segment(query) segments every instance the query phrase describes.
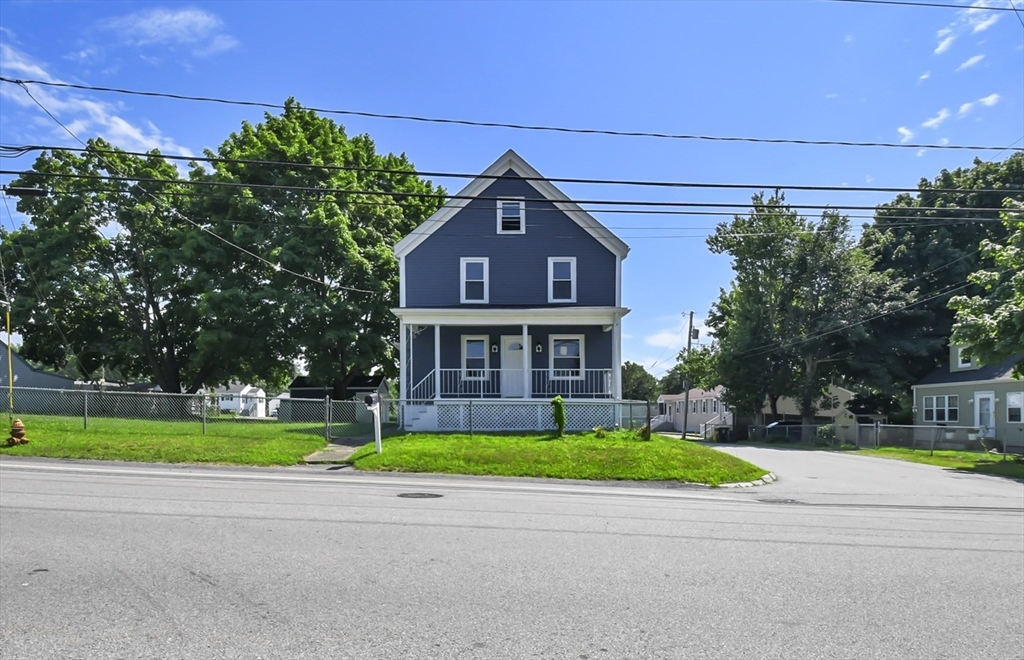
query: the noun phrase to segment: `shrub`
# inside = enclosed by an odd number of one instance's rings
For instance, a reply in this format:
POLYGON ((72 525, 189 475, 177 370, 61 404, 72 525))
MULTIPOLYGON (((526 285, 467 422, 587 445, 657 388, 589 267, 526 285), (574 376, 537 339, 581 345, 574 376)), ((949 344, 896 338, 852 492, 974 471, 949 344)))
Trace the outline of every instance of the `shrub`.
POLYGON ((790 441, 788 435, 781 433, 773 433, 766 436, 765 441, 767 443, 785 443, 790 441))
POLYGON ((599 427, 594 427, 593 432, 596 438, 602 439, 606 437, 606 431, 603 427, 597 426, 599 427))
POLYGON ((558 437, 563 437, 566 423, 565 410, 565 405, 562 398, 559 394, 550 401, 553 409, 553 415, 558 437))
POLYGON ((636 431, 638 439, 643 441, 647 441, 651 440, 651 432, 649 427, 646 423, 636 431))

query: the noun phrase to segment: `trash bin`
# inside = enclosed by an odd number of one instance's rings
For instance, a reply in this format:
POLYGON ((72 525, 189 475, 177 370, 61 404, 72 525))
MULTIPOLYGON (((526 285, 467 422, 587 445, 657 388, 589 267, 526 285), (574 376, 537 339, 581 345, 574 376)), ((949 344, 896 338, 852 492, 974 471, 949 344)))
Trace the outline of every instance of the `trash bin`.
POLYGON ((716 442, 726 443, 730 441, 729 434, 730 436, 730 429, 727 427, 718 427, 715 429, 716 433, 716 442))

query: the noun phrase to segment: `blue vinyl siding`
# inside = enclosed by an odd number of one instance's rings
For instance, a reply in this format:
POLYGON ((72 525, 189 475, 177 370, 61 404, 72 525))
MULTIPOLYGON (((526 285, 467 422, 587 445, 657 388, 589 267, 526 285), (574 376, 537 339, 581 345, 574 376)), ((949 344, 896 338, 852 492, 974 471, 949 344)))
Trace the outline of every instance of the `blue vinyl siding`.
POLYGON ((494 200, 473 200, 405 257, 406 308, 475 307, 548 307, 548 257, 576 257, 577 294, 575 303, 554 303, 550 306, 615 306, 616 256, 566 215, 545 199, 526 181, 514 179, 495 180, 480 197, 526 197, 526 234, 499 235, 496 230, 497 204, 494 200), (487 257, 489 261, 489 304, 460 304, 460 261, 461 257, 487 257))

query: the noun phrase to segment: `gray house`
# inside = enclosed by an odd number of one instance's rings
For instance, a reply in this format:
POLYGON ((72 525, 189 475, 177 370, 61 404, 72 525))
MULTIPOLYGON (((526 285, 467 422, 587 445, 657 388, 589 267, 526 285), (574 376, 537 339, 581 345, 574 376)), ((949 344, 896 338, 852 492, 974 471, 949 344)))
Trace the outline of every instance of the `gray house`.
POLYGON ((514 403, 554 397, 593 402, 620 399, 621 319, 628 311, 621 303, 621 265, 630 248, 510 149, 444 206, 393 248, 400 265, 400 306, 392 311, 400 319, 400 396, 405 401, 479 400, 514 403))
MULTIPOLYGON (((75 385, 75 380, 56 374, 43 371, 35 368, 30 365, 16 353, 12 353, 14 387, 23 388, 73 389, 75 385)), ((7 344, 0 339, 0 388, 6 390, 9 386, 8 379, 9 373, 7 344)))
POLYGON ((1019 355, 1001 363, 982 365, 965 355, 963 347, 951 345, 948 366, 937 369, 913 386, 915 425, 942 425, 954 427, 968 427, 980 437, 1006 443, 1006 447, 1018 450, 1024 449, 1024 380, 1015 380, 1011 374, 1013 364, 1020 359, 1019 355))

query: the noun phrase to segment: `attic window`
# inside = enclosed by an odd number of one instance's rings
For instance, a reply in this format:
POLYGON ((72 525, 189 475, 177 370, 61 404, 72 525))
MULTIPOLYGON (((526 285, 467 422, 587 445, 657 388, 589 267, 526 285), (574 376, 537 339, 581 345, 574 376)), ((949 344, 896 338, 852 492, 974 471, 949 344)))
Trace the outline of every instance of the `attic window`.
POLYGON ((958 367, 962 368, 971 366, 972 362, 971 358, 964 355, 965 347, 958 347, 957 353, 958 355, 958 367))
POLYGON ((518 199, 502 199, 498 201, 497 216, 497 234, 525 234, 525 204, 524 200, 518 199))

